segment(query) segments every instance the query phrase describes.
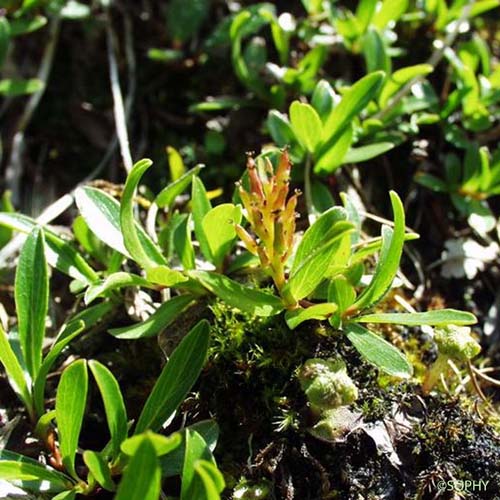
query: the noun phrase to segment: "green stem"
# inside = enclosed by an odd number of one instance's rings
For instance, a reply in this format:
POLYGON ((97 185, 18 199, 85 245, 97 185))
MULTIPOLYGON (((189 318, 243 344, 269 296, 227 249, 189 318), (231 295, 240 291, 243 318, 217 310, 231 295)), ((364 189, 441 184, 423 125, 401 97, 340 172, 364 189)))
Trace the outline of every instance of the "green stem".
POLYGON ((422 390, 425 395, 429 394, 430 392, 439 381, 441 374, 445 374, 448 369, 448 357, 442 354, 439 354, 436 360, 429 370, 426 375, 422 386, 422 390))

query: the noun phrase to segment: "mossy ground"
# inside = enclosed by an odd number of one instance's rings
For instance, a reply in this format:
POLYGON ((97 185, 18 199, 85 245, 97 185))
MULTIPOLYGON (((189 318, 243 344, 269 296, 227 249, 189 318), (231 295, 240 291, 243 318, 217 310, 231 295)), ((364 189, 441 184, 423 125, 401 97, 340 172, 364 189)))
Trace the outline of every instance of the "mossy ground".
MULTIPOLYGON (((500 498, 500 438, 475 408, 478 403, 474 394, 455 398, 447 395, 421 396, 419 386, 379 375, 378 371, 363 361, 345 337, 324 324, 310 323, 293 331, 288 330, 282 318, 251 318, 216 302, 211 305, 213 317, 211 354, 198 384, 195 396, 184 405, 189 418, 215 418, 222 430, 216 454, 229 486, 246 484, 247 498, 292 499, 363 498, 371 499, 436 498, 438 481, 456 479, 489 480, 487 491, 475 492, 470 498, 500 498), (362 425, 356 426, 336 443, 323 442, 310 435, 308 429, 316 422, 296 377, 297 368, 307 359, 313 357, 327 358, 339 354, 346 360, 349 372, 360 389, 360 398, 349 408, 361 417, 362 425), (388 431, 393 453, 377 444, 363 428, 365 424, 369 427, 384 426, 388 431), (252 486, 261 486, 262 494, 252 493, 252 486)), ((392 332, 412 357, 426 360, 433 357, 429 342, 415 331, 402 336, 392 332)), ((439 498, 448 498, 446 492, 439 498)))

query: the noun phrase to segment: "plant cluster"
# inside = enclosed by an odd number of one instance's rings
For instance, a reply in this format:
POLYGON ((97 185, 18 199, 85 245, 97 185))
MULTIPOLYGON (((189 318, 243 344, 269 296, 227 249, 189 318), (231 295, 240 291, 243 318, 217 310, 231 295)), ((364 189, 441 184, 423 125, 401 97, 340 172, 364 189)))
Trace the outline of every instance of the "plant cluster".
MULTIPOLYGON (((219 432, 215 419, 183 424, 176 418, 217 345, 210 347, 211 323, 196 309, 215 302, 251 318, 276 318, 287 332, 299 334, 304 325, 328 325, 323 335, 335 335, 387 381, 414 381, 424 397, 441 386, 451 367, 466 365, 474 381, 471 361, 482 349, 469 327, 478 321, 473 313, 446 307, 415 311, 408 303, 404 313, 390 302, 400 274, 405 243, 420 238, 407 224, 407 210, 396 190, 382 188, 376 203, 388 198, 393 215, 375 235, 351 189, 342 192, 348 171, 357 188, 367 172, 358 165, 377 165, 405 147, 427 159, 406 176, 416 194, 447 193, 459 218, 463 218, 480 239, 490 242, 492 229, 499 228, 494 197, 500 194, 500 151, 497 147, 500 68, 484 15, 498 6, 498 0, 422 0, 361 0, 353 10, 342 2, 304 0, 281 14, 272 2, 241 6, 228 1, 221 22, 206 26, 214 7, 209 0, 169 0, 159 15, 167 30, 168 48, 148 46, 148 59, 167 68, 211 67, 222 52, 238 85, 223 85, 223 96, 189 95, 189 112, 205 125, 203 147, 180 141, 184 148, 167 146, 170 180, 154 193, 143 180, 145 175, 166 176, 147 158, 133 164, 127 134, 129 108, 122 100, 111 12, 119 12, 109 1, 13 0, 0 5, 0 86, 0 95, 7 98, 32 94, 15 136, 20 142, 44 90, 61 21, 101 22, 106 28, 117 140, 127 173, 124 185, 84 181, 71 192, 78 213, 69 231, 16 211, 7 191, 0 201, 0 249, 21 240, 14 285, 15 318, 0 325, 0 361, 12 389, 24 407, 31 431, 46 462, 0 448, 0 478, 28 491, 62 500, 111 493, 117 498, 220 500, 227 482, 214 458, 219 432), (184 321, 190 326, 175 346, 134 422, 118 375, 93 355, 61 363, 65 351, 100 324, 119 342, 153 338, 175 329, 184 321), (216 203, 221 190, 211 191, 204 176, 215 175, 197 160, 216 160, 223 173, 234 112, 242 108, 257 112, 253 126, 262 154, 248 154, 246 172, 235 169, 236 189, 216 203), (12 70, 18 38, 44 29, 50 27, 50 39, 37 79, 12 70), (419 329, 431 337, 439 352, 433 365, 419 378, 405 344, 392 343, 390 334, 400 328, 419 329), (87 449, 84 433, 91 391, 100 394, 110 439, 98 449, 87 449), (62 323, 50 317, 51 277, 56 272, 66 275, 76 306, 62 323), (427 60, 411 51, 411 41, 425 31, 433 41, 427 60), (332 77, 332 61, 337 57, 347 65, 340 76, 332 77), (54 399, 49 378, 57 368, 60 374, 54 399)), ((315 438, 333 443, 340 420, 347 418, 361 391, 346 358, 310 352, 290 370, 314 426, 308 429, 315 438)), ((242 480, 233 490, 233 498, 265 498, 273 494, 267 481, 254 484, 242 480)), ((281 430, 297 427, 303 416, 293 409, 282 418, 281 430)), ((8 167, 15 166, 23 147, 12 144, 8 167)), ((126 17, 123 38, 129 40, 133 21, 126 17)), ((133 48, 123 50, 133 73, 133 48)), ((274 362, 260 352, 262 363, 274 362)))

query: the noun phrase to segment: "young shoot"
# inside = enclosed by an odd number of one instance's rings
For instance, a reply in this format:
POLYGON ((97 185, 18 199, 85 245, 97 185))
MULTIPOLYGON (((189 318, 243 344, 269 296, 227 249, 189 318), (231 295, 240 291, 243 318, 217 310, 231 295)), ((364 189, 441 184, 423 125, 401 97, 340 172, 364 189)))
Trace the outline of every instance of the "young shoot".
POLYGON ((448 326, 436 329, 434 338, 438 348, 438 357, 426 375, 422 388, 424 394, 428 394, 438 382, 442 374, 445 375, 449 368, 448 361, 450 360, 461 363, 467 362, 476 356, 480 352, 481 348, 477 341, 471 335, 471 328, 464 326, 448 325, 448 326))
POLYGON ((295 220, 297 216, 295 209, 300 192, 296 191, 292 196, 288 197, 289 189, 291 164, 286 149, 281 155, 275 173, 269 158, 257 162, 249 156, 247 162, 247 168, 250 190, 246 190, 241 182, 239 186, 239 192, 253 236, 240 225, 236 224, 236 232, 249 252, 259 257, 262 268, 273 280, 280 294, 286 302, 295 303, 294 297, 288 297, 285 288, 286 281, 285 270, 286 263, 292 252, 295 229, 295 220))

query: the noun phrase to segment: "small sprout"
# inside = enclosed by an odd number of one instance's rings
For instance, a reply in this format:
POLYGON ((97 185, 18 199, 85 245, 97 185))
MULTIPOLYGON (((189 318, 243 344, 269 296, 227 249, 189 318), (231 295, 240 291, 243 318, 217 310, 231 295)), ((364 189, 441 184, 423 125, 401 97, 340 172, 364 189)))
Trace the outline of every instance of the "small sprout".
POLYGON ((449 325, 442 328, 436 329, 434 337, 438 348, 438 356, 435 362, 428 372, 425 379, 422 387, 424 394, 428 394, 437 383, 441 375, 446 373, 448 369, 448 360, 452 360, 458 362, 467 362, 479 354, 481 348, 477 341, 471 335, 471 331, 470 327, 464 327, 453 325, 449 325))
POLYGON ((345 362, 341 359, 332 359, 326 360, 313 358, 306 361, 299 371, 298 376, 301 386, 305 393, 312 407, 319 411, 331 410, 345 405, 349 405, 357 399, 358 395, 358 389, 352 380, 348 375, 345 362))

